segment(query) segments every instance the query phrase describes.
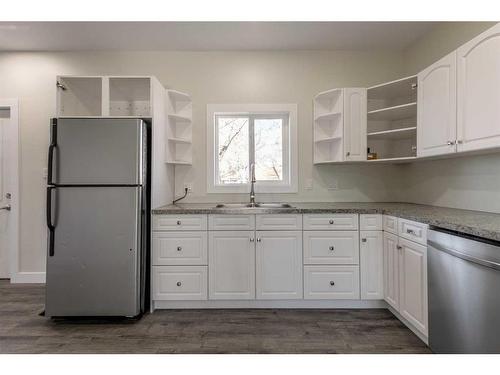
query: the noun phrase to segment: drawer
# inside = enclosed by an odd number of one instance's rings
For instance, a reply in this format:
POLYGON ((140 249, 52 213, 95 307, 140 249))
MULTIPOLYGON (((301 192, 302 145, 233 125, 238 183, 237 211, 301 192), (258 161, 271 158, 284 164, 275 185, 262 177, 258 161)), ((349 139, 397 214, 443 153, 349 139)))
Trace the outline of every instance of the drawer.
POLYGON ((207 230, 207 215, 153 215, 153 231, 182 231, 203 230, 207 230))
POLYGON ((304 299, 360 299, 359 282, 359 266, 304 266, 304 299))
POLYGON ((153 248, 152 265, 207 265, 207 231, 200 231, 198 232, 153 232, 153 248))
POLYGON ((419 243, 423 245, 427 245, 427 225, 417 222, 405 219, 398 218, 398 235, 403 238, 419 243))
POLYGON ((263 214, 261 215, 256 215, 256 230, 302 230, 302 215, 288 214, 263 214))
POLYGON ((312 214, 310 215, 303 215, 303 226, 304 230, 358 230, 358 214, 312 214))
POLYGON ((391 233, 396 234, 398 233, 398 227, 397 222, 398 224, 398 218, 393 216, 385 215, 383 215, 383 230, 391 233))
POLYGON ((153 266, 153 300, 207 300, 207 266, 153 266))
POLYGON ((306 231, 303 233, 304 253, 304 264, 359 264, 359 231, 306 231))
POLYGON ((380 214, 361 214, 360 217, 360 230, 375 231, 379 231, 383 230, 383 224, 382 215, 380 214))
POLYGON ((228 215, 222 214, 220 215, 209 215, 208 219, 209 225, 209 230, 255 230, 255 215, 228 215))

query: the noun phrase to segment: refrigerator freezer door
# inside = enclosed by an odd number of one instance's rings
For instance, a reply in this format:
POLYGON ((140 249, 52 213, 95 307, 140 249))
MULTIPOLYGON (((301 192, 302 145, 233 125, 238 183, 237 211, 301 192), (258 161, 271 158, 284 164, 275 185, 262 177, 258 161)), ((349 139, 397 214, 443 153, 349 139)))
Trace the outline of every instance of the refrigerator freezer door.
POLYGON ((53 255, 47 257, 46 304, 46 316, 52 317, 63 316, 137 316, 140 312, 140 282, 138 276, 140 264, 141 244, 140 232, 141 216, 141 187, 64 187, 52 189, 52 219, 55 227, 53 255))
POLYGON ((48 184, 97 184, 134 185, 142 183, 143 133, 143 121, 135 119, 57 119, 56 136, 52 129, 52 137, 56 139, 55 155, 52 167, 53 171, 53 179, 48 184))

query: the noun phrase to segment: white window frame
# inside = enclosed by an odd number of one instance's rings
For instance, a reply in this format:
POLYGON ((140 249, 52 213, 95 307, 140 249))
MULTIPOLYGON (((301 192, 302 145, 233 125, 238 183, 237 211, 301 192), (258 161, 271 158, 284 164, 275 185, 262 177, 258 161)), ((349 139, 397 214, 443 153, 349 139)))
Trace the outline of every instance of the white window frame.
POLYGON ((298 156, 297 133, 297 104, 207 104, 207 180, 208 184, 207 189, 208 193, 250 193, 250 183, 244 184, 217 184, 216 164, 217 156, 216 142, 217 138, 215 120, 217 115, 255 115, 257 119, 261 115, 267 114, 288 116, 288 143, 285 136, 283 139, 283 152, 288 154, 289 166, 285 165, 286 160, 284 160, 283 170, 284 182, 262 181, 257 181, 255 188, 256 193, 294 193, 298 192, 298 156))

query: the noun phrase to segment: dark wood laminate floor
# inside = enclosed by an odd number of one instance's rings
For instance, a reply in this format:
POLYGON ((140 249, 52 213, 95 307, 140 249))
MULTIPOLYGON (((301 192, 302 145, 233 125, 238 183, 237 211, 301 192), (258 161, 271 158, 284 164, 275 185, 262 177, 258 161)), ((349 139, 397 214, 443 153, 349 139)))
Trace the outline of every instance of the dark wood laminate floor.
POLYGON ((426 345, 422 342, 386 309, 357 310, 305 310, 301 309, 211 310, 165 310, 146 315, 138 322, 114 322, 105 324, 73 322, 55 322, 37 315, 44 309, 44 287, 40 285, 15 285, 0 279, 0 353, 431 353, 426 345))

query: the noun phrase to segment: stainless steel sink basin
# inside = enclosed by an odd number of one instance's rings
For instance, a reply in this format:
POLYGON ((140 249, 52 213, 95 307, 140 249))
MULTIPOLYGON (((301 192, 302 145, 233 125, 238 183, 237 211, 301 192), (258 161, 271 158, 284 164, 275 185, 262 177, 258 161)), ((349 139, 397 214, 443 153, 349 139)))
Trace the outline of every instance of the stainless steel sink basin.
POLYGON ((278 208, 276 209, 283 208, 295 208, 289 204, 285 203, 256 203, 255 206, 250 205, 252 204, 246 203, 228 203, 226 204, 218 204, 214 207, 217 208, 250 208, 278 208))

